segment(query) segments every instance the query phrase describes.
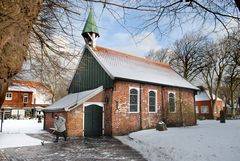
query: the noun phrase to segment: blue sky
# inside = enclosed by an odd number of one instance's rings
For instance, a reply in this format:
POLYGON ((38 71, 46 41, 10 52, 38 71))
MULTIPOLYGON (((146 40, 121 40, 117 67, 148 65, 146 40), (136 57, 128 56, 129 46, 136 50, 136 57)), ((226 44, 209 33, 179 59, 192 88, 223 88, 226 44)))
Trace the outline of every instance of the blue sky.
MULTIPOLYGON (((95 19, 99 30, 100 36, 97 41, 97 45, 121 51, 127 53, 142 57, 144 57, 148 51, 152 49, 156 50, 162 48, 170 47, 176 40, 181 38, 185 33, 194 31, 195 32, 201 32, 208 35, 212 38, 221 37, 224 32, 216 33, 211 32, 214 26, 211 22, 207 22, 204 28, 202 28, 197 20, 193 21, 195 22, 190 21, 182 25, 181 27, 176 25, 176 26, 171 32, 167 32, 163 35, 160 35, 159 32, 152 32, 151 28, 143 31, 132 36, 128 31, 129 29, 133 34, 134 30, 133 26, 137 26, 139 24, 145 19, 144 15, 138 15, 135 11, 130 11, 127 13, 128 15, 127 21, 125 25, 126 29, 123 28, 110 13, 106 8, 102 13, 103 5, 98 3, 93 5, 95 15, 95 19)), ((82 19, 86 19, 90 8, 90 6, 84 6, 89 9, 80 11, 82 19)), ((81 35, 81 31, 83 27, 84 23, 79 26, 80 30, 74 34, 81 35)), ((168 27, 164 25, 165 21, 161 21, 160 26, 164 29, 168 27)), ((122 10, 118 7, 115 11, 121 15, 122 10)), ((84 44, 83 40, 80 35, 79 41, 84 44)), ((124 22, 123 19, 119 19, 119 21, 124 22)), ((118 17, 121 18, 121 16, 118 17)))

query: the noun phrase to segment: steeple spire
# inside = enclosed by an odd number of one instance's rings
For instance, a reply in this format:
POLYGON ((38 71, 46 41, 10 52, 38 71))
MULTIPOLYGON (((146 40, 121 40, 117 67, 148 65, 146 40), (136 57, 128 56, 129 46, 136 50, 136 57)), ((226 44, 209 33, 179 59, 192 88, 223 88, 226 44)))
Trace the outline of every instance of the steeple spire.
POLYGON ((100 37, 96 23, 94 17, 93 13, 93 9, 91 8, 86 22, 84 28, 82 32, 82 36, 83 36, 86 43, 87 44, 93 48, 97 47, 96 46, 96 38, 99 37, 100 37))

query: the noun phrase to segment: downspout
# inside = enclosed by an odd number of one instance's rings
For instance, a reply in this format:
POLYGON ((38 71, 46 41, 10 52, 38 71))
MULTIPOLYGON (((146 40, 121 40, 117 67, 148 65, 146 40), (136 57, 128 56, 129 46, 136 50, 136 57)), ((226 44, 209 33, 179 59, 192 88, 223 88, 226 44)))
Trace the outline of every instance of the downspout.
POLYGON ((140 130, 142 130, 142 109, 141 104, 142 106, 141 102, 141 98, 142 92, 141 93, 142 87, 141 82, 140 84, 139 97, 139 119, 140 123, 139 121, 140 125, 140 130))

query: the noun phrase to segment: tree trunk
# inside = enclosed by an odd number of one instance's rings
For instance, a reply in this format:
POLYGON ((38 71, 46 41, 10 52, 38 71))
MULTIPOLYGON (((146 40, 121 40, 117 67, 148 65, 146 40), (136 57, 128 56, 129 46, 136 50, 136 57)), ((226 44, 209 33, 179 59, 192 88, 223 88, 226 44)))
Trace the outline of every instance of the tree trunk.
POLYGON ((230 87, 230 96, 231 104, 230 102, 231 108, 233 108, 234 104, 234 98, 233 93, 234 93, 232 81, 231 80, 230 87))
POLYGON ((213 120, 215 116, 214 113, 214 112, 216 108, 215 109, 216 103, 216 99, 214 99, 210 102, 212 102, 212 116, 213 120))
POLYGON ((233 92, 233 86, 231 81, 230 92, 230 97, 231 103, 230 104, 231 108, 232 116, 235 116, 234 109, 234 98, 233 94, 234 90, 233 92))
POLYGON ((218 96, 219 84, 221 83, 218 83, 216 90, 214 94, 215 94, 215 99, 213 99, 212 104, 212 114, 214 120, 215 118, 216 104, 217 102, 218 96))
POLYGON ((5 99, 5 94, 7 90, 9 81, 11 80, 13 76, 17 74, 20 70, 25 58, 26 58, 29 39, 30 32, 33 24, 40 10, 43 0, 1 0, 0 5, 0 107, 5 99))

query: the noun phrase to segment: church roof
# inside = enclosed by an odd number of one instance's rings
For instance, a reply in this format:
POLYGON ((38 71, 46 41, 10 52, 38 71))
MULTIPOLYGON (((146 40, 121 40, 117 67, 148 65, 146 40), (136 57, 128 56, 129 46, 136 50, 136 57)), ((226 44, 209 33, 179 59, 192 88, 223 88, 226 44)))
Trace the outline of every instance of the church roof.
POLYGON ((99 93, 103 91, 103 87, 101 86, 95 89, 90 90, 77 93, 68 94, 68 95, 62 98, 51 105, 41 110, 48 112, 61 111, 69 111, 82 104, 86 101, 93 97, 99 93))
POLYGON ((94 18, 93 12, 92 8, 89 13, 88 17, 83 30, 82 33, 83 38, 87 33, 96 33, 99 38, 99 34, 97 26, 94 18))
POLYGON ((112 79, 124 79, 129 80, 149 83, 169 86, 186 88, 188 89, 199 90, 199 89, 186 80, 177 73, 167 64, 161 63, 138 57, 110 49, 98 46, 94 50, 86 45, 86 46, 95 58, 99 63, 112 79))

